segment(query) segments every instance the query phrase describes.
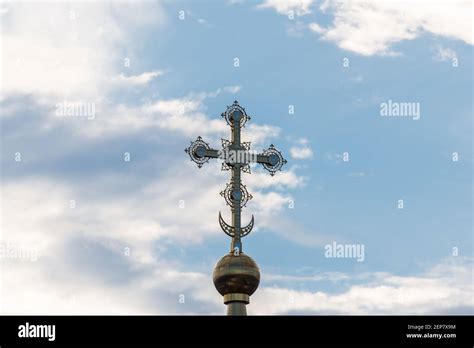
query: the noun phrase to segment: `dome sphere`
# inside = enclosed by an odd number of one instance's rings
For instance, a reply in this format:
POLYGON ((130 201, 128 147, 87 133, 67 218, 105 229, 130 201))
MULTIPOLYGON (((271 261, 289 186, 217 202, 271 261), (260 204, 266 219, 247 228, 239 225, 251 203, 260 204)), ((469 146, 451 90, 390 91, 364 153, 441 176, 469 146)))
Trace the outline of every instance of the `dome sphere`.
POLYGON ((258 266, 252 258, 242 253, 236 256, 232 253, 230 253, 221 258, 214 268, 213 277, 214 284, 217 290, 222 296, 230 294, 245 294, 249 296, 255 292, 260 282, 260 272, 258 266))

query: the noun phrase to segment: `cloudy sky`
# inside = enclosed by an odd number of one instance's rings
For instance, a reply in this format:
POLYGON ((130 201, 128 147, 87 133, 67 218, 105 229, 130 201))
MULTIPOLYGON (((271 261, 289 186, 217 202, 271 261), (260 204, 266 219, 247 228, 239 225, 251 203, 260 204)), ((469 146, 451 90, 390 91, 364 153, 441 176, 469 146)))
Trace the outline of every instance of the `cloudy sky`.
POLYGON ((229 238, 218 228, 218 211, 229 221, 229 211, 219 193, 230 177, 215 160, 199 170, 183 151, 199 134, 215 148, 230 132, 219 114, 237 98, 253 118, 244 129, 243 141, 252 141, 252 148, 261 151, 274 142, 289 162, 274 178, 257 166, 242 178, 254 198, 243 211, 244 224, 255 214, 255 230, 243 240, 243 249, 259 263, 263 279, 247 310, 251 314, 473 314, 472 155, 472 44, 472 3, 468 1, 381 1, 376 3, 302 0, 290 1, 200 1, 1 2, 1 171, 0 312, 4 314, 222 314, 226 310, 211 281, 213 266, 229 250, 229 238), (363 258, 329 258, 325 250, 334 243, 364 247, 363 258), (397 117, 382 116, 382 105, 416 105, 417 114, 397 117))

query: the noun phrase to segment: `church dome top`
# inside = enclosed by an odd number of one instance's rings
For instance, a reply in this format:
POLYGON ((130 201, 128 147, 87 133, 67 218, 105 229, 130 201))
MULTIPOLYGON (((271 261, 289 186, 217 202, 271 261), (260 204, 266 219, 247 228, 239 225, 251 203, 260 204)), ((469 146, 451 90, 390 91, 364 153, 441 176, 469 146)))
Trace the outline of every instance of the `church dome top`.
POLYGON ((236 293, 245 294, 249 296, 255 292, 260 282, 260 271, 255 261, 250 257, 242 253, 236 256, 231 252, 220 259, 214 268, 213 277, 214 284, 219 293, 224 296, 224 295, 236 293))

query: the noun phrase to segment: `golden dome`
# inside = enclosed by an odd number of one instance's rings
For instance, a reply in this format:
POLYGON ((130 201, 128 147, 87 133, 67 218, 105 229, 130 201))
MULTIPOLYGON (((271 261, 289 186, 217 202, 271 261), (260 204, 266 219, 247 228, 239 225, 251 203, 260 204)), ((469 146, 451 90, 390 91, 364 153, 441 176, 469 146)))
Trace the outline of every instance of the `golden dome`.
POLYGON ((230 294, 245 294, 249 296, 255 292, 260 282, 260 272, 258 266, 252 258, 242 253, 237 256, 232 253, 230 253, 221 258, 214 268, 213 277, 214 284, 218 292, 223 296, 230 294))

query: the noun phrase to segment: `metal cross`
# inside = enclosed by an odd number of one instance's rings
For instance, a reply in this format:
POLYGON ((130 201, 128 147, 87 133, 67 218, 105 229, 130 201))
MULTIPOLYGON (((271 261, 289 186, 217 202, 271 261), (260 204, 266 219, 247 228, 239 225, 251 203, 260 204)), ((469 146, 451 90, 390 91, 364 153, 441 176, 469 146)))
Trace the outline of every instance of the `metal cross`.
POLYGON ((249 234, 253 228, 254 222, 253 214, 251 220, 245 227, 241 227, 241 211, 252 197, 241 181, 241 171, 247 173, 251 173, 249 164, 253 162, 262 164, 265 169, 269 171, 272 176, 287 162, 279 151, 272 145, 261 153, 257 154, 253 154, 250 149, 250 142, 241 142, 241 130, 250 119, 246 113, 244 108, 240 106, 238 102, 234 101, 232 105, 227 107, 227 110, 221 114, 231 128, 231 141, 222 139, 222 149, 218 150, 211 148, 200 136, 185 150, 193 161, 201 168, 203 164, 207 162, 212 158, 219 158, 223 160, 222 166, 222 170, 231 170, 232 174, 230 183, 226 184, 226 188, 219 194, 225 198, 227 205, 231 206, 232 216, 232 225, 226 224, 219 211, 219 222, 223 231, 232 238, 231 247, 231 252, 240 254, 242 250, 241 238, 249 234))

